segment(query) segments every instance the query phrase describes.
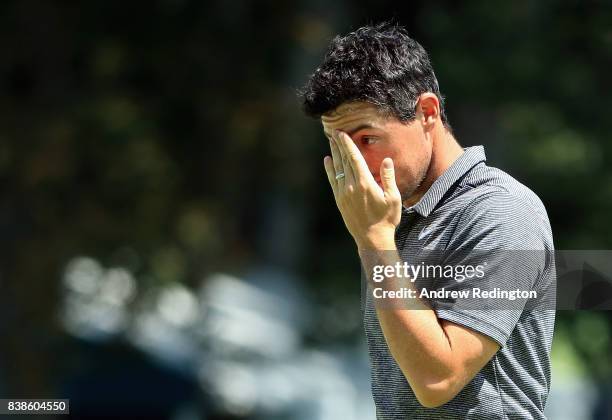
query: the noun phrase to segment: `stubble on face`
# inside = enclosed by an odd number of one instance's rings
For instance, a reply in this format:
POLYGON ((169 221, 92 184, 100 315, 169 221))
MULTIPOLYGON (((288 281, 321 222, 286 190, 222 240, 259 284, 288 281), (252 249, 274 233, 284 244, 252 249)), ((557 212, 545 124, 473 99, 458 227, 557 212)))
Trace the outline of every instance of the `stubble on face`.
POLYGON ((423 169, 419 172, 416 178, 411 181, 404 189, 400 189, 401 199, 405 206, 410 206, 415 204, 422 195, 423 194, 418 194, 427 176, 429 165, 425 162, 418 166, 423 169))

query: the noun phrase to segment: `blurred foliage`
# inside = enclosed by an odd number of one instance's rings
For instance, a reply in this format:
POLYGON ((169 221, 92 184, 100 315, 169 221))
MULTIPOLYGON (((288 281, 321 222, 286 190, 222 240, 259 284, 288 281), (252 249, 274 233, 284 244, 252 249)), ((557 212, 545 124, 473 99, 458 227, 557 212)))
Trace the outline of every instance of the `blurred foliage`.
MULTIPOLYGON (((490 164, 506 170, 540 194, 549 212, 558 249, 609 249, 612 245, 612 170, 609 165, 612 145, 607 138, 612 129, 609 69, 612 64, 612 7, 575 1, 457 2, 416 3, 387 1, 325 4, 321 2, 201 2, 181 0, 73 3, 26 0, 0 4, 0 41, 3 58, 0 62, 0 174, 3 192, 0 204, 2 303, 2 327, 6 342, 3 369, 15 396, 46 395, 60 369, 55 352, 61 335, 56 319, 61 273, 68 259, 76 255, 91 255, 108 266, 124 266, 136 276, 141 290, 167 281, 196 285, 205 274, 220 270, 239 274, 256 264, 273 264, 297 271, 325 302, 336 292, 357 296, 358 263, 353 246, 338 217, 321 167, 325 146, 318 123, 302 117, 294 92, 314 69, 331 37, 369 22, 395 17, 430 51, 457 138, 464 145, 485 144, 490 164)), ((559 320, 595 375, 610 374, 610 334, 612 319, 609 313, 559 313, 559 320)))

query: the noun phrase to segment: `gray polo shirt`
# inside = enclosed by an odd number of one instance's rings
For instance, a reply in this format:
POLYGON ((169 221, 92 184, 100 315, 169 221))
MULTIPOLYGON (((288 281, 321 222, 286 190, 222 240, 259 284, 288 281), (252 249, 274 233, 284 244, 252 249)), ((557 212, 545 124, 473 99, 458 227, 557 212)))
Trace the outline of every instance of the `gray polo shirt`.
MULTIPOLYGON (((539 198, 529 189, 501 170, 487 166, 483 146, 469 147, 434 183, 418 203, 410 208, 404 208, 395 238, 401 260, 414 263, 432 255, 427 250, 436 250, 438 262, 468 265, 482 263, 483 251, 487 257, 487 275, 506 290, 514 286, 536 290, 541 294, 555 290, 554 259, 550 258, 554 251, 552 234, 545 208, 539 198), (522 249, 530 254, 528 263, 514 264, 509 270, 508 254, 522 249), (472 250, 481 250, 477 258, 472 250)), ((500 307, 498 301, 479 300, 481 307, 473 308, 451 300, 429 300, 438 317, 464 326, 489 336, 502 347, 464 389, 448 403, 432 409, 421 406, 389 350, 377 318, 375 304, 371 293, 366 293, 362 303, 365 328, 371 365, 372 388, 378 419, 545 419, 543 412, 550 387, 550 356, 555 316, 554 305, 534 306, 512 302, 508 308, 500 307)), ((473 287, 475 283, 439 280, 435 288, 445 287, 456 290, 473 287)))

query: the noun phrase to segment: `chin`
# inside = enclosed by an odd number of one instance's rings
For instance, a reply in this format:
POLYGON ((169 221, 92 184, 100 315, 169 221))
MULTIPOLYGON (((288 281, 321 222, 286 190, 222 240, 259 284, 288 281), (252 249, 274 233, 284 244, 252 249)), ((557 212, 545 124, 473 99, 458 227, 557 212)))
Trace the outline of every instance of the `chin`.
POLYGON ((414 195, 416 190, 417 189, 411 186, 407 188, 400 188, 400 193, 402 202, 404 202, 411 199, 414 195))

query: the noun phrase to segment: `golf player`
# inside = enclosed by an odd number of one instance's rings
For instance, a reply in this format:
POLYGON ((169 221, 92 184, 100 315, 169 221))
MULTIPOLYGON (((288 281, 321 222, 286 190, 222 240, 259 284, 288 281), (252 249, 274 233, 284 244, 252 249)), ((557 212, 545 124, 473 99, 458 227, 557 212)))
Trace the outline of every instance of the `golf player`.
MULTIPOLYGON (((543 202, 528 188, 503 171, 487 165, 483 146, 464 148, 455 139, 444 108, 444 100, 426 50, 400 26, 389 23, 363 27, 333 39, 320 66, 311 75, 301 93, 305 113, 320 120, 331 151, 324 159, 324 167, 338 210, 357 247, 367 282, 363 299, 363 315, 371 367, 372 390, 378 419, 545 419, 544 410, 550 387, 550 354, 555 318, 554 306, 533 307, 529 301, 485 298, 474 299, 481 306, 465 305, 452 293, 448 299, 420 297, 421 288, 470 293, 480 282, 495 286, 496 291, 521 290, 543 295, 555 286, 552 232, 543 202), (416 264, 428 257, 428 263, 445 264, 432 276, 414 282, 417 272, 413 265, 410 270, 399 270, 403 264, 416 264), (392 296, 403 275, 402 289, 413 298, 407 307, 392 296), (473 267, 471 281, 457 280, 458 267, 467 275, 467 267, 473 267), (516 263, 511 252, 528 251, 528 261, 516 263), (371 272, 385 273, 384 281, 372 281, 371 272), (443 275, 441 269, 449 267, 455 277, 443 275), (432 249, 439 251, 435 260, 427 256, 432 249)), ((429 267, 421 263, 421 275, 429 267)))

